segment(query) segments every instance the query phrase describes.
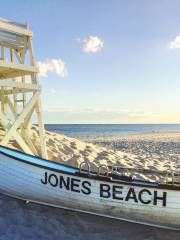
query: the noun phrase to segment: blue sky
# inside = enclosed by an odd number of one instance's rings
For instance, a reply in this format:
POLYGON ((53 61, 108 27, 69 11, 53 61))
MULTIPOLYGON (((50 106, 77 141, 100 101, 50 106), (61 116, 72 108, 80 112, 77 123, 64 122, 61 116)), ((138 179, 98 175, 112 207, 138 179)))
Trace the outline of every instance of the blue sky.
POLYGON ((76 1, 64 0, 32 0, 27 2, 18 0, 9 2, 3 1, 1 5, 1 17, 21 22, 28 22, 34 33, 34 44, 36 52, 36 60, 42 62, 61 59, 67 71, 67 77, 54 71, 46 72, 47 77, 39 77, 43 90, 42 98, 45 122, 52 123, 178 123, 180 119, 180 112, 179 108, 180 102, 180 50, 179 46, 180 24, 180 1, 153 0, 149 1, 107 0, 76 1), (85 45, 90 37, 97 37, 103 44, 100 49, 95 52, 84 51, 85 45))

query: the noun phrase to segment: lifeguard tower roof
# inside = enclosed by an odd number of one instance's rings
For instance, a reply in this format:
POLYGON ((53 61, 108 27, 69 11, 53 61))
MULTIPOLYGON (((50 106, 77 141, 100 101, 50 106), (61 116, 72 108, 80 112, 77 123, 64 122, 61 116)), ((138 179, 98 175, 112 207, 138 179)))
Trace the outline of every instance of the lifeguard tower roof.
MULTIPOLYGON (((27 25, 21 24, 14 22, 1 18, 0 19, 0 46, 7 48, 13 49, 14 50, 17 57, 19 57, 17 53, 18 52, 23 52, 24 47, 27 42, 27 38, 33 36, 32 32, 28 29, 27 25)), ((28 75, 32 73, 36 73, 39 71, 38 70, 35 66, 31 66, 27 65, 21 61, 21 59, 17 59, 19 60, 18 64, 12 63, 7 63, 7 61, 3 61, 5 60, 2 56, 0 59, 0 79, 15 78, 15 77, 28 75)))

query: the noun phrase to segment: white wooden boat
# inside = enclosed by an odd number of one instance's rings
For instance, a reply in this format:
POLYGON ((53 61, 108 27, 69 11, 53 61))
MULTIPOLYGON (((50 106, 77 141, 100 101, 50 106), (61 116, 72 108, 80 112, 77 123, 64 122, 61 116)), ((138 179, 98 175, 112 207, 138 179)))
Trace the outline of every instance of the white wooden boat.
POLYGON ((91 174, 80 169, 67 166, 49 161, 0 146, 0 192, 7 195, 21 199, 51 206, 79 211, 122 220, 173 229, 180 229, 180 185, 174 183, 168 184, 154 183, 135 180, 125 177, 109 173, 109 176, 103 176, 99 174, 91 174))

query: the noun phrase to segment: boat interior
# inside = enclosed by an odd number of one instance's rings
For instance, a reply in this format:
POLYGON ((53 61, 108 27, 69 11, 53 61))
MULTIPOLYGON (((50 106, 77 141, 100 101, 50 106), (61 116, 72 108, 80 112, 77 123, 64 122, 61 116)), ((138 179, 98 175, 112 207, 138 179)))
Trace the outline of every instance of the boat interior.
POLYGON ((119 166, 114 166, 100 165, 97 172, 92 172, 90 168, 90 164, 87 162, 82 162, 80 165, 80 172, 85 172, 86 174, 93 175, 104 176, 113 180, 130 181, 134 184, 138 184, 149 185, 153 185, 155 186, 161 184, 180 185, 180 173, 174 173, 174 172, 170 170, 166 171, 161 171, 146 169, 130 168, 126 168, 119 166), (148 177, 149 177, 147 182, 146 180, 140 178, 140 179, 137 178, 137 174, 141 174, 148 177), (159 176, 160 181, 151 180, 153 181, 148 180, 153 176, 159 176))

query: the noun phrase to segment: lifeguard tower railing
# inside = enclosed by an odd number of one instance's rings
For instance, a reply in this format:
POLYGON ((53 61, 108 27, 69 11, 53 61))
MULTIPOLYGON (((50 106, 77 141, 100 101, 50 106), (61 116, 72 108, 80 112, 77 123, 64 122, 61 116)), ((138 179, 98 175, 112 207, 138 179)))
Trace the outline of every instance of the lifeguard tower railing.
POLYGON ((35 155, 39 155, 47 159, 46 144, 45 145, 44 127, 42 117, 41 101, 40 97, 41 93, 41 88, 38 82, 38 69, 36 65, 32 40, 33 33, 26 24, 22 24, 14 22, 1 18, 0 19, 0 108, 0 124, 6 134, 0 139, 0 145, 8 145, 9 141, 13 139, 24 152, 35 155), (29 132, 32 122, 32 117, 36 112, 36 118, 38 127, 39 141, 39 146, 35 146, 30 137, 29 132))

